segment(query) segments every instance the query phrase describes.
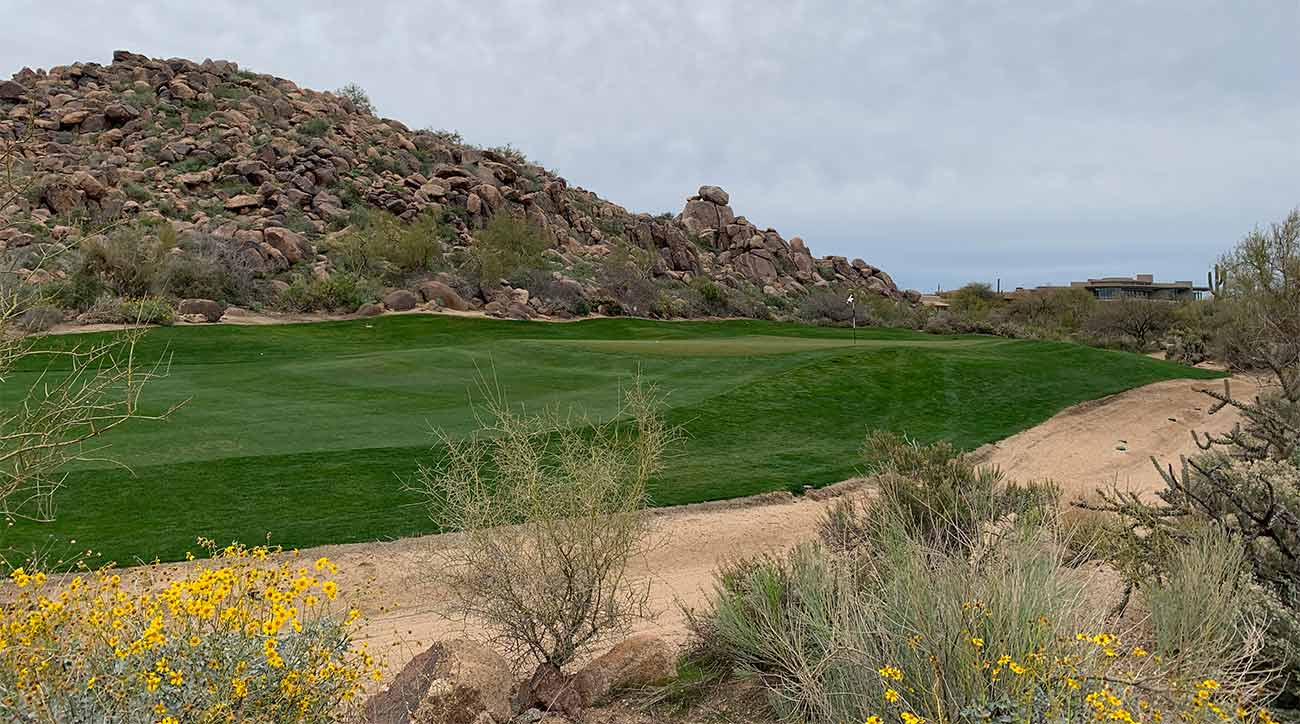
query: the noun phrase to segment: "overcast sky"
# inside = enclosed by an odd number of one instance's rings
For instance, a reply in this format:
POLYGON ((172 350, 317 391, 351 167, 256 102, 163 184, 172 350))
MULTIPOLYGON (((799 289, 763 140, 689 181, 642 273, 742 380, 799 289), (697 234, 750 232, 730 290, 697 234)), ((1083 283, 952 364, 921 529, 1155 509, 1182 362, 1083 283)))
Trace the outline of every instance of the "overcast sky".
POLYGON ((411 126, 454 129, 478 145, 510 144, 575 183, 636 211, 676 211, 702 182, 728 189, 735 210, 757 224, 807 239, 814 253, 860 256, 892 273, 900 285, 925 289, 1001 277, 1004 287, 1149 271, 1162 278, 1201 279, 1213 258, 1256 224, 1278 219, 1300 202, 1300 0, 1130 2, 1114 0, 856 2, 620 0, 339 2, 311 1, 169 3, 0 0, 0 74, 79 61, 109 62, 118 47, 159 57, 222 58, 323 90, 356 81, 368 91, 380 113, 411 126))

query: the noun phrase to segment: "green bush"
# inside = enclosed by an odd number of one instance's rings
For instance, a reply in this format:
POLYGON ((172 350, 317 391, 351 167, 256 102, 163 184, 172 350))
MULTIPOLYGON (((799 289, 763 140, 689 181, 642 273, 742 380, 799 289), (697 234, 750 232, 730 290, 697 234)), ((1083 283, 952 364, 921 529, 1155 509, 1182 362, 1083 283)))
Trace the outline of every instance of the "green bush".
POLYGON ((255 282, 256 272, 247 255, 230 242, 212 236, 202 235, 187 240, 181 254, 169 254, 159 272, 156 288, 161 293, 181 298, 200 298, 216 300, 231 305, 246 305, 256 302, 260 296, 255 282))
POLYGON ((171 251, 176 245, 176 235, 169 223, 154 228, 142 225, 132 225, 120 227, 105 235, 92 236, 82 241, 80 246, 81 263, 74 273, 96 279, 112 292, 120 296, 143 297, 153 293, 161 271, 171 251))
POLYGON ((945 441, 926 446, 889 432, 879 431, 868 435, 863 450, 868 473, 874 476, 880 493, 862 502, 840 502, 826 521, 823 537, 840 549, 855 549, 879 544, 882 533, 877 524, 883 519, 903 526, 910 537, 944 551, 971 551, 987 543, 985 533, 989 527, 1015 517, 1042 520, 1057 505, 1058 489, 1053 483, 1021 483, 1010 481, 995 467, 975 465, 945 441), (972 538, 971 531, 981 532, 972 538))
POLYGON ((313 117, 299 124, 297 128, 298 132, 306 136, 319 138, 325 136, 329 131, 332 125, 329 119, 321 117, 313 117))
POLYGON ((408 223, 386 212, 364 211, 354 215, 353 228, 332 242, 327 252, 333 257, 339 268, 349 273, 364 277, 383 277, 395 279, 414 273, 435 270, 444 264, 444 242, 455 238, 455 229, 445 219, 425 214, 408 223))
POLYGON ((122 301, 120 306, 121 322, 125 323, 169 325, 175 320, 175 309, 166 300, 156 297, 145 297, 143 298, 129 298, 122 301))
POLYGON ((374 108, 371 100, 365 90, 359 85, 355 83, 348 83, 336 91, 336 94, 348 100, 358 112, 368 115, 374 115, 374 108))
POLYGON ((353 312, 362 305, 373 301, 377 298, 378 288, 366 278, 345 272, 336 272, 323 279, 297 276, 286 290, 281 293, 276 304, 284 310, 293 312, 324 311, 353 312))
POLYGON ((478 276, 485 287, 500 279, 509 279, 529 270, 541 268, 543 263, 542 254, 549 247, 549 243, 542 231, 526 220, 504 210, 494 214, 484 229, 477 234, 473 252, 478 276))

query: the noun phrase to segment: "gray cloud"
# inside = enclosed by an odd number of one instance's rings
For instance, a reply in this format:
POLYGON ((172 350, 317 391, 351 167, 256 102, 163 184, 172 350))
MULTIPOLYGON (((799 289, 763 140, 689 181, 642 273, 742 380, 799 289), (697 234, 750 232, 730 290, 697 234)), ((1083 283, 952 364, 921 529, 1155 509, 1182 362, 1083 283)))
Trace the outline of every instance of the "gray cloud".
POLYGON ((473 143, 511 143, 569 179, 633 210, 675 211, 699 183, 717 183, 730 190, 735 208, 756 223, 804 236, 816 252, 860 256, 891 271, 901 284, 923 288, 1001 277, 1005 286, 1149 270, 1166 277, 1199 278, 1213 258, 1255 224, 1278 218, 1300 201, 1300 2, 1220 3, 1207 0, 1008 2, 656 2, 507 0, 503 2, 209 2, 200 7, 158 2, 49 3, 7 0, 0 15, 9 29, 0 57, 3 72, 88 60, 105 62, 116 47, 158 56, 225 58, 323 90, 355 80, 367 89, 382 113, 414 127, 457 128, 473 143))

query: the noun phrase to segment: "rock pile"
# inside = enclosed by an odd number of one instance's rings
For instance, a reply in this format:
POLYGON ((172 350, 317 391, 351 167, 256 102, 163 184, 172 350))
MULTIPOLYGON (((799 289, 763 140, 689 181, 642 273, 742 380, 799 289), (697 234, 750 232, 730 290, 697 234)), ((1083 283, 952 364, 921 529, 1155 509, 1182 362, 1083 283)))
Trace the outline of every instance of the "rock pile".
POLYGON ((369 724, 503 724, 507 722, 561 724, 580 719, 584 709, 604 703, 616 692, 666 683, 676 675, 673 649, 657 636, 642 634, 625 640, 572 675, 567 675, 551 664, 540 665, 531 677, 515 685, 508 662, 485 645, 462 639, 438 642, 406 664, 386 688, 370 697, 364 706, 363 721, 369 724))
MULTIPOLYGON (((453 135, 416 129, 360 111, 344 96, 301 88, 289 80, 242 70, 234 61, 157 59, 117 50, 111 64, 79 63, 42 70, 24 69, 0 85, 0 138, 24 138, 33 181, 32 192, 2 213, 12 223, 0 231, 0 247, 76 242, 81 228, 70 220, 134 217, 157 223, 168 222, 181 237, 206 234, 230 246, 265 280, 299 269, 324 279, 334 271, 332 259, 322 251, 329 234, 346 226, 357 207, 379 208, 409 222, 426 213, 440 214, 455 226, 454 252, 472 248, 488 216, 505 211, 525 219, 545 235, 558 277, 550 282, 556 292, 602 304, 618 291, 570 272, 627 246, 648 255, 650 276, 687 283, 700 276, 731 289, 752 288, 769 295, 795 298, 815 287, 843 282, 893 298, 904 298, 887 274, 859 260, 815 259, 798 236, 787 241, 773 229, 760 229, 731 210, 729 194, 715 186, 702 186, 677 217, 636 214, 571 185, 510 149, 480 149, 463 144, 453 135)), ((415 280, 404 293, 383 295, 385 308, 406 309, 428 302, 456 310, 487 306, 502 316, 524 317, 555 312, 544 298, 523 299, 486 281, 470 295, 457 279, 415 280)))

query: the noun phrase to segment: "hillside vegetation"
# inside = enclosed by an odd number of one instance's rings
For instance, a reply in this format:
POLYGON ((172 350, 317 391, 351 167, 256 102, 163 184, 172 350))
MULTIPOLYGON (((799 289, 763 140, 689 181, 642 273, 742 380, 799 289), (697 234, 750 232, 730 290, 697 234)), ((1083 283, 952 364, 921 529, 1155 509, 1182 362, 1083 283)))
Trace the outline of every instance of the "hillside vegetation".
POLYGON ((911 302, 885 272, 860 260, 813 257, 804 243, 735 215, 725 190, 703 185, 677 214, 636 214, 567 182, 508 146, 484 149, 465 144, 455 132, 410 129, 399 121, 377 117, 360 88, 321 93, 223 61, 160 60, 118 50, 111 64, 84 63, 20 72, 0 84, 0 140, 6 142, 8 169, 24 191, 12 200, 0 199, 0 266, 43 294, 44 309, 26 321, 38 329, 70 316, 85 321, 217 321, 227 306, 372 313, 424 304, 457 309, 480 308, 500 316, 581 316, 591 312, 658 317, 741 316, 763 318, 790 313, 816 288, 911 302))

